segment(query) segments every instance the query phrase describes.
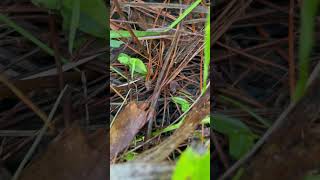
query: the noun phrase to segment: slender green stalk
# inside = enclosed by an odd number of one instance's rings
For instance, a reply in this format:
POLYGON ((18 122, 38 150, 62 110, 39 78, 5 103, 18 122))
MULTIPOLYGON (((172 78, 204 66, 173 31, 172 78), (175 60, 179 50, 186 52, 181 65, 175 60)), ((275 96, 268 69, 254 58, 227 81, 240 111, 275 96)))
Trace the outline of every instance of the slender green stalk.
MULTIPOLYGON (((49 55, 54 56, 54 51, 45 44, 32 35, 32 34, 21 27, 4 15, 0 13, 0 21, 2 21, 11 27, 16 31, 31 41, 43 50, 49 54, 49 55)), ((61 57, 61 61, 64 63, 66 63, 69 61, 61 57)))
POLYGON ((315 21, 315 20, 320 3, 320 0, 304 0, 303 3, 301 13, 301 25, 299 41, 299 78, 297 82, 297 86, 295 92, 293 100, 298 101, 304 94, 306 90, 307 78, 308 80, 310 65, 310 55, 312 51, 312 48, 314 44, 315 21))

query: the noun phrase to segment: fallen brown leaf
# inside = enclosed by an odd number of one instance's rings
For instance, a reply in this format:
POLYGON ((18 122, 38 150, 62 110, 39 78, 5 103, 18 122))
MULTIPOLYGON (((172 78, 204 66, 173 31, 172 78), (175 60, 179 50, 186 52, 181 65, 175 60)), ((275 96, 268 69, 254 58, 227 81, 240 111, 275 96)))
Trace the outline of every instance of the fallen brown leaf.
POLYGON ((89 139, 76 123, 72 127, 68 128, 49 145, 46 152, 33 160, 22 172, 19 180, 59 180, 57 179, 66 180, 105 180, 107 177, 107 160, 106 151, 107 153, 106 134, 103 130, 98 130, 92 137, 96 139, 89 139))
POLYGON ((134 102, 130 102, 118 115, 114 121, 114 123, 111 128, 110 133, 110 160, 113 158, 131 143, 135 136, 138 132, 144 125, 146 122, 147 116, 147 112, 143 106, 145 106, 145 103, 140 106, 139 106, 134 102))

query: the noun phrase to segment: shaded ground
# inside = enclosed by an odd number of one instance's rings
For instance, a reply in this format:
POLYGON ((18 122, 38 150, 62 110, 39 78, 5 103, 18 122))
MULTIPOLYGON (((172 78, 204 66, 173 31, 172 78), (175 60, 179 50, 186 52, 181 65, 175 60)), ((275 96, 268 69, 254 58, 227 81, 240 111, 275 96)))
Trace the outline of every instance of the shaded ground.
POLYGON ((42 117, 48 116, 59 94, 66 84, 69 87, 62 100, 54 117, 53 122, 55 130, 45 133, 39 146, 36 147, 35 155, 41 157, 47 149, 47 144, 51 143, 53 138, 60 134, 65 130, 70 130, 71 126, 74 122, 78 123, 82 128, 90 134, 100 128, 105 128, 105 120, 107 116, 105 109, 107 100, 105 92, 106 83, 108 79, 105 68, 107 56, 106 49, 106 44, 104 41, 79 32, 75 43, 76 47, 72 55, 68 52, 68 32, 62 31, 62 17, 49 13, 46 9, 35 6, 29 1, 0 1, 0 13, 4 14, 38 39, 47 45, 55 51, 55 58, 49 55, 31 42, 25 37, 18 33, 12 28, 0 21, 0 76, 8 79, 9 83, 17 87, 31 103, 35 105, 40 109, 37 113, 30 109, 30 104, 26 105, 5 84, 0 83, 0 158, 3 166, 9 170, 10 174, 14 173, 34 140, 35 135, 44 124, 37 114, 45 114, 42 117), (57 61, 59 55, 72 61, 68 65, 62 64, 57 61), (76 67, 80 71, 74 71, 76 67), (60 68, 67 68, 61 71, 60 68))
MULTIPOLYGON (((223 100, 218 96, 223 95, 231 98, 247 106, 252 112, 274 123, 280 114, 285 110, 289 103, 295 87, 296 80, 298 76, 297 59, 297 40, 299 36, 299 12, 301 4, 297 2, 283 1, 272 1, 258 0, 256 1, 218 1, 215 7, 213 34, 213 48, 214 68, 213 72, 215 89, 215 94, 217 101, 213 114, 220 113, 236 118, 248 125, 253 132, 262 135, 268 130, 245 110, 223 100)), ((286 123, 277 131, 273 133, 269 141, 261 148, 259 152, 249 159, 245 165, 246 170, 243 179, 301 179, 309 171, 320 166, 317 159, 318 153, 318 136, 315 130, 319 128, 317 124, 318 114, 318 101, 316 93, 303 100, 303 104, 298 105, 286 118, 286 123)), ((217 160, 214 164, 214 174, 215 178, 219 177, 237 161, 228 155, 228 140, 226 136, 215 132, 215 148, 211 158, 217 160)), ((318 45, 316 45, 312 58, 312 69, 318 62, 318 45)), ((317 23, 317 31, 315 39, 319 41, 319 23, 317 23)), ((317 86, 313 86, 310 91, 317 92, 317 86)))

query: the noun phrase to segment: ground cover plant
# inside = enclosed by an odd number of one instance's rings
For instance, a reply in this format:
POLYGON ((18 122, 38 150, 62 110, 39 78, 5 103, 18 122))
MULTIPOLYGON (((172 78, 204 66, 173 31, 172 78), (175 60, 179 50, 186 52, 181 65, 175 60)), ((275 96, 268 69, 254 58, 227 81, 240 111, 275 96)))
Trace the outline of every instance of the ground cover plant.
MULTIPOLYGON (((169 178, 180 179, 187 177, 194 179, 210 179, 210 167, 209 138, 208 134, 210 121, 209 114, 209 78, 210 52, 210 27, 209 2, 198 1, 180 2, 125 2, 111 1, 110 26, 110 32, 111 62, 110 66, 111 76, 111 120, 112 124, 110 133, 111 139, 111 172, 114 177, 120 176, 112 171, 112 167, 118 167, 122 164, 125 169, 127 164, 141 162, 150 163, 151 168, 161 170, 161 166, 152 165, 152 163, 168 159, 167 163, 173 165, 169 178), (181 170, 193 167, 196 163, 198 170, 187 173, 181 170), (194 140, 202 151, 189 147, 194 140), (188 124, 193 127, 187 129, 188 124), (120 134, 127 131, 126 135, 120 134), (200 114, 195 118, 195 114, 200 114)), ((163 174, 168 174, 164 167, 163 174)))

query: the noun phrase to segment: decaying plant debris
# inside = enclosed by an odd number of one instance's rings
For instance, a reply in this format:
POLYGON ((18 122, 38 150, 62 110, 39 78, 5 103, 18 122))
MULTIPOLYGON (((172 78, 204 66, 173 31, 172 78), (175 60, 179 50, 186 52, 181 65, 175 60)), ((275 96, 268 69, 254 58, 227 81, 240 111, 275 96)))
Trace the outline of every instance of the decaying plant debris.
MULTIPOLYGON (((212 22, 218 24, 213 29, 213 54, 213 69, 211 73, 214 78, 214 97, 218 97, 212 115, 221 114, 231 117, 237 122, 243 122, 254 133, 260 135, 260 138, 247 155, 237 159, 229 154, 230 146, 228 136, 222 133, 212 132, 214 147, 211 159, 216 159, 211 165, 213 169, 212 178, 227 179, 236 175, 242 179, 302 179, 308 174, 317 174, 318 165, 318 136, 317 132, 318 126, 319 101, 316 93, 318 89, 318 80, 309 88, 308 92, 301 102, 294 106, 292 102, 299 73, 297 49, 302 45, 297 43, 300 35, 300 21, 301 1, 284 1, 259 0, 251 1, 220 1, 216 4, 212 22), (268 128, 258 120, 262 118, 274 124, 268 128), (222 96, 232 99, 234 101, 226 101, 222 96), (280 121, 285 123, 279 126, 280 121)), ((315 45, 311 58, 310 68, 314 69, 319 62, 318 50, 319 46, 315 45)), ((319 40, 319 23, 316 19, 316 31, 314 39, 319 40)))
POLYGON ((62 17, 54 10, 49 10, 45 7, 37 6, 28 0, 16 1, 0 1, 0 80, 0 152, 1 166, 0 179, 16 177, 23 179, 80 179, 81 174, 86 175, 86 179, 99 179, 106 176, 107 159, 105 154, 106 150, 106 115, 107 98, 105 90, 108 78, 106 70, 107 46, 103 39, 78 31, 72 53, 68 49, 68 32, 62 29, 62 17), (28 162, 20 175, 16 170, 29 150, 47 119, 55 101, 60 93, 66 86, 68 87, 50 124, 50 129, 43 134, 40 142, 31 156, 27 158, 28 162), (47 46, 51 51, 35 44, 30 40, 30 36, 47 46), (67 59, 68 63, 59 62, 67 59))
MULTIPOLYGON (((196 8, 180 23, 171 30, 155 35, 150 35, 145 37, 117 38, 123 42, 120 48, 111 48, 111 82, 110 86, 111 94, 111 119, 112 123, 110 131, 111 141, 111 173, 117 173, 112 168, 124 168, 124 172, 132 165, 141 163, 160 171, 159 177, 165 176, 166 171, 161 171, 161 165, 157 168, 154 163, 166 160, 172 161, 171 168, 182 150, 189 144, 188 139, 193 137, 195 131, 202 132, 202 141, 209 139, 204 133, 204 129, 199 129, 202 120, 209 114, 210 104, 210 88, 201 96, 201 89, 203 85, 203 68, 204 30, 208 7, 203 3, 196 8), (124 53, 131 57, 140 59, 147 66, 147 72, 144 77, 136 73, 132 79, 131 68, 117 60, 120 53, 124 53), (179 97, 188 101, 193 105, 191 109, 184 113, 179 105, 173 102, 172 97, 179 97), (185 117, 182 124, 176 129, 162 134, 158 132, 174 124, 176 119, 181 120, 182 113, 185 117), (135 154, 132 160, 126 159, 129 154, 135 154)), ((146 31, 152 29, 165 28, 183 12, 192 2, 161 2, 157 3, 144 1, 125 3, 115 0, 111 2, 110 27, 114 32, 126 30, 132 35, 133 30, 146 31)), ((140 178, 148 178, 148 172, 144 172, 140 178)), ((115 178, 121 175, 113 174, 115 178)), ((164 179, 170 179, 170 175, 164 179)), ((130 177, 124 174, 125 177, 130 177)))

